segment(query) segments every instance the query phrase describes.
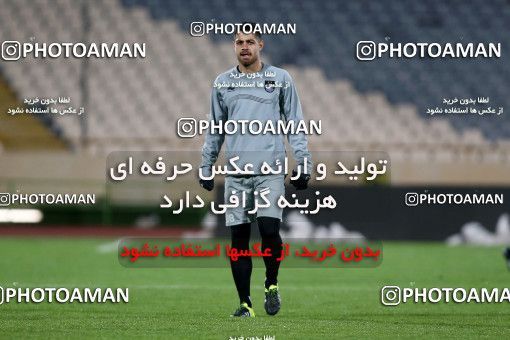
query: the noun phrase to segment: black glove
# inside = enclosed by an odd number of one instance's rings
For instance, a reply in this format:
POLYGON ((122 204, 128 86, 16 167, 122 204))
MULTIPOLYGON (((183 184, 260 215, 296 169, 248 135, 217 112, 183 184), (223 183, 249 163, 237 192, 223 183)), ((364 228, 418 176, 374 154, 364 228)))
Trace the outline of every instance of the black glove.
POLYGON ((202 187, 208 191, 212 191, 214 187, 214 179, 207 180, 199 179, 200 186, 202 187))
MULTIPOLYGON (((307 189, 308 185, 308 181, 310 180, 310 175, 301 173, 299 177, 298 178, 293 180, 293 179, 290 180, 290 184, 292 184, 296 189, 297 190, 302 190, 307 189)), ((293 170, 292 175, 292 177, 295 177, 297 175, 297 171, 295 170, 293 170)))

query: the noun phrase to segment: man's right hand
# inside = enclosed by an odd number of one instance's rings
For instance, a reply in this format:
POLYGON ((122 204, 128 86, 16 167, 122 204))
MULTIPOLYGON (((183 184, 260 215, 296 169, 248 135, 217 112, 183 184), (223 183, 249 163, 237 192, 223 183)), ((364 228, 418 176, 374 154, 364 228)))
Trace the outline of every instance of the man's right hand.
POLYGON ((207 180, 201 179, 199 179, 200 186, 207 190, 208 191, 212 191, 214 187, 214 179, 207 180))
MULTIPOLYGON (((296 189, 297 190, 304 190, 308 188, 308 181, 310 180, 310 176, 311 175, 307 174, 300 173, 300 176, 296 179, 291 179, 290 182, 296 189)), ((298 171, 294 170, 293 170, 291 178, 296 176, 298 171)))

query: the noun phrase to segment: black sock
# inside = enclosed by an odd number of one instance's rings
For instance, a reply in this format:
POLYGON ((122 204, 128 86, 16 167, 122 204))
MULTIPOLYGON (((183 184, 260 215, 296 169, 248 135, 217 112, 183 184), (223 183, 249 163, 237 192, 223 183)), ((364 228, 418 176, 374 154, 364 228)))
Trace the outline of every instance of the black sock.
POLYGON ((282 240, 279 233, 280 227, 280 218, 264 217, 259 217, 257 219, 262 241, 262 249, 270 248, 272 256, 270 257, 264 257, 264 261, 266 268, 266 273, 265 288, 267 289, 271 285, 276 285, 280 261, 276 260, 281 256, 282 246, 282 240))
MULTIPOLYGON (((250 282, 252 270, 252 257, 242 256, 235 261, 230 260, 232 272, 236 287, 239 295, 240 303, 246 302, 250 308, 252 306, 250 296, 250 282)), ((231 247, 240 250, 248 250, 250 237, 251 227, 250 223, 231 226, 231 247)))

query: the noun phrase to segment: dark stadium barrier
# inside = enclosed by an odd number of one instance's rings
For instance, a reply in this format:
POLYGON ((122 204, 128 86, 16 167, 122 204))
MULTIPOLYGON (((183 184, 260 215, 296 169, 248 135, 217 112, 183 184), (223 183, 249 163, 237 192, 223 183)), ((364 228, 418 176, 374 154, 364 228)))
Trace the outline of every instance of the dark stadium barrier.
MULTIPOLYGON (((302 199, 308 198, 312 201, 316 197, 315 193, 316 189, 327 195, 331 194, 337 200, 337 207, 332 210, 322 210, 314 215, 304 215, 315 227, 322 226, 328 228, 333 223, 340 223, 346 230, 359 232, 369 239, 376 240, 410 240, 423 241, 432 240, 443 241, 448 237, 459 232, 466 223, 473 222, 478 222, 489 231, 494 231, 497 220, 503 213, 510 213, 510 206, 507 201, 510 196, 510 187, 488 187, 478 188, 443 186, 426 187, 408 186, 390 187, 382 186, 360 187, 349 186, 343 187, 335 187, 326 186, 310 188, 302 192, 297 192, 287 187, 286 199, 291 200, 292 193, 299 193, 298 197, 302 199), (450 194, 453 204, 419 204, 415 206, 407 206, 406 201, 407 193, 426 194, 444 194, 435 200, 439 203, 443 198, 447 201, 450 194), (486 204, 469 204, 469 200, 474 195, 485 198, 486 204), (453 195, 462 200, 466 204, 456 204, 453 195), (494 204, 490 203, 489 195, 495 200, 494 204), (497 201, 497 197, 502 198, 502 203, 497 201)), ((224 216, 218 219, 217 235, 225 235, 228 231, 225 225, 224 216)), ((284 223, 281 229, 288 231, 291 227, 286 222, 286 217, 290 211, 284 211, 284 223)), ((217 201, 223 202, 223 188, 217 188, 217 201)), ((252 226, 254 235, 258 235, 256 226, 252 226)))

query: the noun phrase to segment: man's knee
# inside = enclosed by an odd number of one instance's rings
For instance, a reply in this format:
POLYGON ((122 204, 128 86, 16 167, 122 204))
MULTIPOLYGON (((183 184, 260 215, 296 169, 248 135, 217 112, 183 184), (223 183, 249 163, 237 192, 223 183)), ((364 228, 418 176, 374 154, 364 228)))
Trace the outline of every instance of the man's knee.
POLYGON ((231 226, 231 241, 232 247, 234 247, 240 249, 248 249, 249 245, 250 236, 251 228, 251 224, 249 223, 244 223, 246 224, 242 224, 231 226))

